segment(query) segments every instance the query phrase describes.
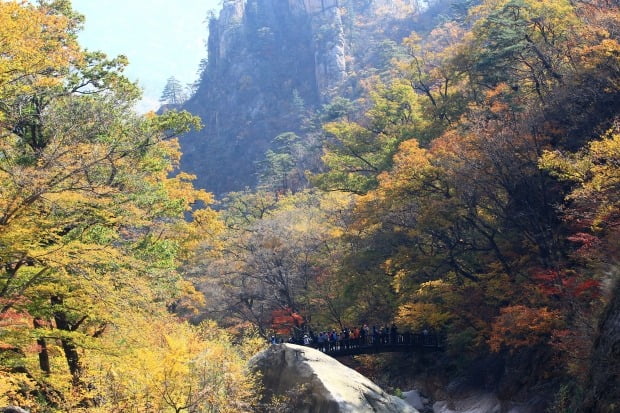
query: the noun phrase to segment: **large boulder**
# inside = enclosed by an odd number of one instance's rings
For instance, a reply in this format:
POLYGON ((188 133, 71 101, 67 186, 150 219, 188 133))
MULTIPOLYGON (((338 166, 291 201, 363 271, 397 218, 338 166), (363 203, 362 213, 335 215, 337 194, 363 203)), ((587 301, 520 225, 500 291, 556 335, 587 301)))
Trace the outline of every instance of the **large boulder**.
POLYGON ((294 411, 300 413, 361 413, 365 412, 406 413, 419 413, 416 409, 394 396, 389 395, 367 378, 319 351, 308 347, 289 344, 271 345, 268 349, 256 355, 250 362, 251 370, 261 373, 264 390, 264 399, 269 400, 273 398, 288 398, 290 404, 294 404, 294 411))

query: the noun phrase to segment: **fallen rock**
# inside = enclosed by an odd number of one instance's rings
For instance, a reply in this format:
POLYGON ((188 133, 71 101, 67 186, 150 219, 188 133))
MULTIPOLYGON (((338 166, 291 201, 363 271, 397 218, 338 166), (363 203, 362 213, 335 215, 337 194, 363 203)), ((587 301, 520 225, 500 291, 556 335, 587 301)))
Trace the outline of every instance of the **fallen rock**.
POLYGON ((367 378, 319 351, 308 347, 290 344, 273 345, 253 357, 249 364, 252 370, 261 374, 264 388, 264 400, 271 400, 273 396, 289 398, 289 404, 294 404, 296 413, 361 413, 366 412, 389 413, 418 413, 420 412, 397 397, 388 394, 367 378))

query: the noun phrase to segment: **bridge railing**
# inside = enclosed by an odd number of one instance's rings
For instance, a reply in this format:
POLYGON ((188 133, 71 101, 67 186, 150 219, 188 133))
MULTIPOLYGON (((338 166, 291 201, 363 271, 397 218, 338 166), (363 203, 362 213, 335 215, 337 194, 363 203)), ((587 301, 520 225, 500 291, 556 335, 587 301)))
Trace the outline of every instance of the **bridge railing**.
POLYGON ((370 335, 365 337, 355 338, 341 339, 334 341, 313 342, 309 345, 327 354, 357 352, 362 353, 362 350, 368 350, 368 352, 394 351, 418 348, 420 349, 429 348, 440 348, 442 343, 438 335, 434 334, 414 333, 402 333, 404 334, 377 335, 370 335))

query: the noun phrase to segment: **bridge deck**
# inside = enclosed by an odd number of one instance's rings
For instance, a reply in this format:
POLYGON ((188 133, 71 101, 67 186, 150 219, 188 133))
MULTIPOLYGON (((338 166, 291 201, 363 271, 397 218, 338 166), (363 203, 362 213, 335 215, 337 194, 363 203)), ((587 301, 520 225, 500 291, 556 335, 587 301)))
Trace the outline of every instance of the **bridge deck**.
POLYGON ((313 343, 311 346, 333 357, 366 354, 374 354, 392 352, 410 352, 437 351, 442 349, 442 342, 436 335, 414 334, 399 334, 395 336, 375 337, 370 336, 363 339, 347 339, 343 340, 319 343, 313 343))

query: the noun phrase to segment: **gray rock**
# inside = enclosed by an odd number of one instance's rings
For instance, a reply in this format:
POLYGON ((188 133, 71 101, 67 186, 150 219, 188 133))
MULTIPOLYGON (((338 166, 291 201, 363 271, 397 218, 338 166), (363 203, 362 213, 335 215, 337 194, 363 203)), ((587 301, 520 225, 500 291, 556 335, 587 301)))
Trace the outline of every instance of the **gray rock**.
POLYGON ((501 413, 501 402, 492 394, 476 394, 466 399, 449 402, 445 401, 439 401, 433 404, 433 409, 434 413, 454 413, 458 412, 473 413, 501 413))
POLYGON ((325 39, 319 40, 315 39, 314 46, 315 68, 315 75, 317 83, 317 87, 323 102, 327 103, 330 99, 337 95, 339 87, 343 85, 347 78, 346 65, 345 34, 340 9, 336 7, 324 9, 321 13, 314 16, 312 20, 313 33, 319 33, 328 28, 329 36, 325 39))
POLYGON ((296 407, 296 413, 314 412, 329 413, 361 413, 366 412, 389 413, 419 413, 416 409, 394 396, 389 395, 367 378, 317 350, 307 347, 289 344, 272 345, 271 347, 255 356, 250 362, 251 370, 261 372, 265 392, 268 396, 273 395, 281 396, 302 389, 298 395, 297 403, 303 398, 305 402, 296 407))
POLYGON ((0 412, 5 413, 29 413, 29 411, 16 406, 6 406, 8 407, 0 408, 0 412))
POLYGON ((481 391, 477 392, 472 392, 469 397, 453 399, 449 401, 438 401, 433 404, 433 413, 499 413, 503 412, 512 413, 532 413, 541 411, 525 404, 503 401, 499 400, 495 394, 481 391))
POLYGON ((425 409, 427 402, 428 404, 428 399, 423 398, 418 391, 414 389, 414 390, 403 392, 403 396, 405 401, 416 409, 421 410, 425 409))

